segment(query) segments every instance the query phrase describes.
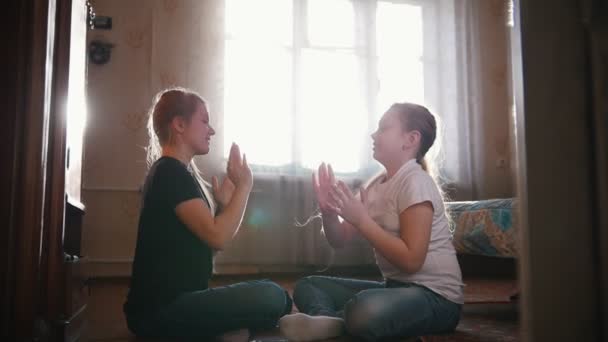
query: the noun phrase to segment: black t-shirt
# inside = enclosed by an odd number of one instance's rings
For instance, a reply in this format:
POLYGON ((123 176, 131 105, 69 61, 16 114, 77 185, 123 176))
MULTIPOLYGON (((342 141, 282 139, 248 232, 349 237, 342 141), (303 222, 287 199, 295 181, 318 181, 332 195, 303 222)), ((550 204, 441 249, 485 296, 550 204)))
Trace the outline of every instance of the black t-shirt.
POLYGON ((149 313, 169 303, 182 293, 207 289, 212 271, 212 249, 187 228, 178 218, 175 212, 176 206, 182 202, 196 198, 202 198, 208 205, 208 201, 195 177, 191 174, 184 164, 174 158, 163 157, 156 161, 149 171, 144 185, 134 262, 133 263, 131 283, 124 309, 128 316, 143 313, 149 313))

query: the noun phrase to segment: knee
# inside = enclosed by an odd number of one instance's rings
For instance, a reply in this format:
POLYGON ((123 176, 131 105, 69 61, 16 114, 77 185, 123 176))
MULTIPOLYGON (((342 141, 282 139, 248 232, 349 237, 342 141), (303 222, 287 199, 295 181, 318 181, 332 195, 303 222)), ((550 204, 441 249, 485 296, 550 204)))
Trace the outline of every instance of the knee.
POLYGON ((383 337, 382 328, 382 324, 386 322, 383 317, 386 311, 386 304, 379 297, 370 296, 356 298, 348 302, 345 306, 344 311, 345 327, 349 334, 367 340, 374 340, 383 337))
POLYGON ((298 280, 295 284, 294 289, 293 298, 294 296, 294 301, 298 302, 298 298, 302 298, 306 296, 306 293, 310 292, 310 288, 314 287, 315 280, 320 277, 316 276, 308 276, 298 280))
POLYGON ((263 281, 259 286, 258 295, 257 293, 258 298, 262 303, 266 313, 272 316, 280 317, 290 312, 292 304, 288 292, 276 283, 269 281, 263 281))
POLYGON ((297 292, 304 290, 313 286, 317 278, 320 278, 317 276, 307 276, 296 281, 294 288, 294 293, 297 292))

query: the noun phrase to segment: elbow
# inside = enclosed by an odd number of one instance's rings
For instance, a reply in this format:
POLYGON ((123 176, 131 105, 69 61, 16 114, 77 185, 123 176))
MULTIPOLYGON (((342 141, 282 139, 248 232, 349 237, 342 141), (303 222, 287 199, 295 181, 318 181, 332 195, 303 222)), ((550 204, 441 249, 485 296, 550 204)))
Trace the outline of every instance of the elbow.
POLYGON ((221 234, 217 233, 211 233, 213 234, 209 234, 206 236, 201 236, 199 237, 201 241, 208 245, 211 249, 218 251, 222 251, 226 247, 227 241, 221 234))
POLYGON ((422 269, 423 263, 424 262, 416 261, 410 261, 408 262, 402 262, 399 268, 404 272, 408 274, 413 274, 418 272, 422 269))
POLYGON ((423 267, 426 260, 426 256, 427 256, 426 252, 422 253, 416 253, 415 251, 411 251, 408 253, 402 254, 398 257, 400 261, 397 266, 400 270, 408 274, 414 274, 420 271, 423 267))
POLYGON ((212 241, 211 239, 209 240, 204 241, 210 248, 216 251, 223 251, 225 247, 226 243, 222 241, 218 241, 217 239, 213 239, 212 241))
POLYGON ((412 274, 416 273, 420 271, 422 267, 422 263, 418 264, 411 265, 410 264, 408 273, 412 274))

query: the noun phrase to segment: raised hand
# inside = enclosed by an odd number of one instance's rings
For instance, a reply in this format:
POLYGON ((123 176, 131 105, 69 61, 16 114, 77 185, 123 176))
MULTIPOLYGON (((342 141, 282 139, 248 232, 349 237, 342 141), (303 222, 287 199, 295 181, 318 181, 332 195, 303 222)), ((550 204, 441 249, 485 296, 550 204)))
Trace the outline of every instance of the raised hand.
POLYGON ((364 190, 361 191, 361 198, 357 198, 343 181, 339 181, 338 183, 333 185, 331 189, 328 203, 328 207, 354 226, 357 227, 365 220, 368 214, 366 206, 367 196, 367 192, 364 190))
POLYGON ((313 186, 315 193, 317 201, 321 210, 326 212, 331 209, 328 205, 329 204, 331 187, 335 184, 335 177, 331 165, 327 165, 323 162, 318 168, 318 172, 313 172, 312 179, 313 186))
POLYGON ((253 184, 253 179, 252 172, 247 162, 245 154, 241 155, 240 149, 237 144, 233 143, 231 148, 227 165, 227 173, 229 180, 234 184, 236 188, 243 187, 247 187, 250 191, 253 184))
POLYGON ((212 184, 214 197, 220 204, 223 207, 227 206, 231 199, 235 189, 235 185, 228 177, 224 177, 220 185, 217 177, 213 175, 212 180, 212 184))

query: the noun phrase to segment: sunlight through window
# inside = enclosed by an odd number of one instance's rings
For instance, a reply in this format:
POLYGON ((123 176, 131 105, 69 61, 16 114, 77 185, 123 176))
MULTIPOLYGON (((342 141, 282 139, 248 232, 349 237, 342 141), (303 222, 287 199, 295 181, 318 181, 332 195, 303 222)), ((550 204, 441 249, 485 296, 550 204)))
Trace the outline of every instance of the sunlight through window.
POLYGON ((295 166, 305 168, 314 168, 322 161, 332 162, 338 172, 357 172, 371 162, 371 151, 366 151, 364 146, 369 146, 369 134, 375 129, 377 118, 391 103, 407 101, 424 102, 423 43, 422 8, 412 4, 378 1, 375 13, 370 13, 365 7, 348 0, 265 0, 261 1, 239 0, 226 0, 226 25, 224 117, 224 143, 226 156, 232 140, 238 142, 246 152, 251 164, 262 166, 295 166), (375 28, 363 23, 377 22, 375 28))
POLYGON ((313 168, 323 161, 331 161, 337 170, 348 171, 355 171, 359 168, 361 151, 359 147, 364 137, 367 125, 363 95, 360 90, 361 80, 358 76, 360 68, 354 54, 320 51, 307 49, 303 51, 302 62, 302 78, 299 134, 301 138, 302 162, 304 167, 313 168))
POLYGON ((422 12, 419 6, 404 4, 398 4, 386 2, 379 2, 377 11, 376 26, 379 90, 377 104, 377 110, 380 115, 394 102, 409 102, 424 103, 424 82, 422 58, 423 53, 422 12))
POLYGON ((355 31, 354 20, 355 16, 353 7, 350 0, 308 0, 307 20, 309 24, 307 28, 308 30, 308 37, 311 45, 334 47, 353 47, 355 38, 355 31))
POLYGON ((228 38, 260 43, 270 43, 290 45, 292 42, 292 2, 288 0, 226 0, 226 34, 228 38))

